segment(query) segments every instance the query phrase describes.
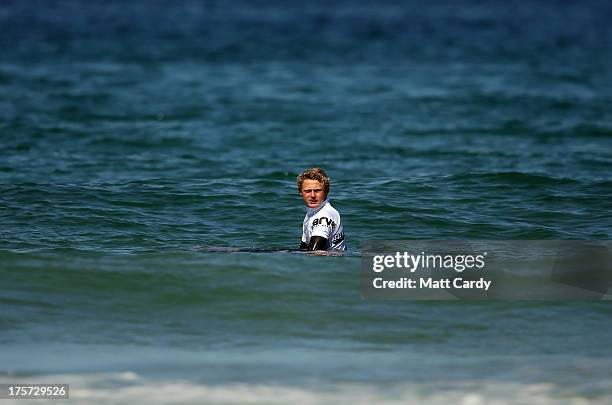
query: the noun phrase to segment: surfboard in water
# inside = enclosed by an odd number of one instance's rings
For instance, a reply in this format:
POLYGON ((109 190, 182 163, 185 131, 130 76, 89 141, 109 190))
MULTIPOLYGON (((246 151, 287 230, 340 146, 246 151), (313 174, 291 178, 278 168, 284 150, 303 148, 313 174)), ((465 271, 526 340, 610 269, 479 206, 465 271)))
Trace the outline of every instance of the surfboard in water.
POLYGON ((348 253, 344 251, 310 251, 291 248, 249 248, 227 247, 203 246, 198 249, 199 250, 212 253, 235 253, 239 252, 258 253, 291 253, 306 254, 324 256, 344 256, 348 253))
POLYGON ((200 249, 207 252, 244 252, 261 253, 284 252, 302 252, 298 249, 278 248, 248 248, 226 247, 211 247, 207 246, 200 249))

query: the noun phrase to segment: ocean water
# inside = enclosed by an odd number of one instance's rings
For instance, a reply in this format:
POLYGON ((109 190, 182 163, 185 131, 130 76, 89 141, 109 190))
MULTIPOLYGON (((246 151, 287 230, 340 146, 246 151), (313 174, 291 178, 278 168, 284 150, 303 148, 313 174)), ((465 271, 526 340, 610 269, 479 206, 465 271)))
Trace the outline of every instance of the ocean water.
POLYGON ((72 403, 321 403, 607 404, 612 401, 611 305, 607 302, 421 302, 363 300, 359 287, 362 242, 383 239, 608 239, 612 234, 612 7, 608 1, 571 2, 547 0, 529 2, 459 1, 304 2, 258 1, 67 1, 1 2, 0 11, 0 383, 69 383, 72 403), (323 166, 332 178, 331 201, 341 213, 350 250, 346 256, 319 257, 293 252, 210 252, 210 248, 289 249, 299 246, 304 209, 295 184, 297 174, 311 166, 323 166))

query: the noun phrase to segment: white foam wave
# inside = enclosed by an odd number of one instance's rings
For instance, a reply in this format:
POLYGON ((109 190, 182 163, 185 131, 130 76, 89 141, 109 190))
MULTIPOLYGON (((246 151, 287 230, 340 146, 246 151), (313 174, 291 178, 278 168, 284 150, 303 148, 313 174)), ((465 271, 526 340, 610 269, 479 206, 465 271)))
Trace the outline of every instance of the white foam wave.
MULTIPOLYGON (((268 384, 247 384, 233 383, 213 385, 182 380, 157 380, 147 378, 132 372, 78 375, 51 375, 23 378, 4 375, 0 379, 1 383, 70 383, 70 399, 66 401, 55 400, 51 403, 92 404, 301 404, 305 405, 350 403, 355 405, 384 404, 390 405, 415 403, 435 405, 439 404, 480 405, 530 404, 541 405, 555 404, 588 405, 608 404, 612 402, 612 396, 609 392, 582 396, 577 393, 569 393, 552 384, 522 384, 514 382, 457 382, 449 386, 427 386, 409 383, 401 384, 344 383, 291 386, 268 384)), ((40 404, 42 401, 6 400, 3 404, 24 405, 28 403, 40 404)))

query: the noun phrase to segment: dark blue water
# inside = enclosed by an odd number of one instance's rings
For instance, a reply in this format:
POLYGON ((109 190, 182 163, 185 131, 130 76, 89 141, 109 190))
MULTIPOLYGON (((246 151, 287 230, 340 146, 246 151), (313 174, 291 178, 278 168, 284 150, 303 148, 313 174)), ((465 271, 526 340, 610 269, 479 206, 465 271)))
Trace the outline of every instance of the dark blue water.
POLYGON ((359 279, 361 245, 367 239, 607 239, 612 235, 612 68, 612 7, 606 1, 460 2, 287 2, 137 1, 4 1, 0 7, 0 378, 4 382, 70 382, 72 398, 87 403, 237 403, 253 400, 262 403, 450 403, 609 403, 612 354, 606 344, 612 331, 608 303, 532 302, 374 302, 361 299, 359 279), (340 257, 317 257, 293 253, 209 253, 208 248, 297 248, 304 211, 294 178, 311 165, 324 167, 332 178, 331 201, 341 213, 350 253, 340 257))

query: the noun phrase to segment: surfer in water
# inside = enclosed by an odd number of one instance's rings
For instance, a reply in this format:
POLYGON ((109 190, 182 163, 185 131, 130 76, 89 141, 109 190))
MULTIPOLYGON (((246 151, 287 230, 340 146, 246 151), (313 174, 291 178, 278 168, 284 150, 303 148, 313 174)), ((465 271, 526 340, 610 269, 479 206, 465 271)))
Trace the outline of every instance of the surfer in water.
POLYGON ((305 171, 297 177, 297 184, 299 193, 308 208, 303 223, 303 230, 300 247, 300 250, 307 250, 311 251, 320 250, 346 250, 345 236, 340 216, 337 210, 333 208, 327 198, 330 188, 330 179, 322 168, 312 168, 305 171))

